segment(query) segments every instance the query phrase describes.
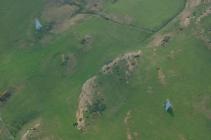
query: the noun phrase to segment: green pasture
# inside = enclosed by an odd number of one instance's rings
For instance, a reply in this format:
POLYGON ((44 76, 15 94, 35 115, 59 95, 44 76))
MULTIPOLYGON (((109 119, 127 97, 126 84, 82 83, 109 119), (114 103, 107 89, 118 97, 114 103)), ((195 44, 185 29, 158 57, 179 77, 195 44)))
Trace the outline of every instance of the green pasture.
MULTIPOLYGON (((202 139, 207 140, 211 138, 210 132, 211 128, 210 113, 210 102, 206 102, 204 107, 203 99, 210 96, 211 89, 209 84, 211 80, 210 71, 211 67, 210 62, 211 57, 210 52, 203 43, 192 34, 192 28, 180 32, 176 37, 171 40, 167 46, 157 49, 156 55, 152 55, 154 50, 145 47, 150 38, 154 33, 142 31, 127 25, 114 23, 96 16, 91 16, 62 34, 55 34, 49 42, 43 44, 35 39, 33 27, 33 21, 35 17, 39 16, 43 8, 44 1, 38 0, 34 1, 20 0, 15 1, 9 0, 0 0, 0 93, 11 87, 18 89, 6 103, 0 106, 0 113, 5 125, 14 137, 19 140, 25 131, 38 119, 42 120, 40 139, 71 140, 69 139, 86 140, 92 140, 96 139, 103 140, 120 140, 127 139, 127 128, 124 123, 124 119, 128 111, 131 111, 131 118, 129 124, 130 131, 138 133, 140 138, 148 140, 166 139, 177 140, 182 138, 196 140, 202 139), (84 82, 96 74, 99 76, 99 80, 106 104, 106 109, 102 116, 94 120, 86 133, 82 133, 71 125, 76 121, 75 116, 76 111, 81 88, 84 82), (102 76, 99 72, 102 66, 110 62, 116 57, 126 52, 140 49, 144 52, 144 56, 140 58, 138 67, 131 77, 128 85, 123 81, 118 81, 116 74, 106 76, 102 76), (162 105, 166 98, 172 99, 175 110, 173 117, 163 111, 162 105), (61 55, 72 55, 74 58, 74 65, 70 71, 66 65, 62 65, 61 55), (157 67, 161 67, 166 76, 166 85, 161 85, 157 77, 157 67), (90 35, 93 40, 89 45, 84 45, 80 42, 86 35, 90 35), (168 58, 172 51, 176 52, 174 57, 168 58)), ((156 30, 164 26, 170 19, 174 18, 176 14, 180 12, 184 6, 184 0, 159 0, 155 1, 149 0, 139 0, 130 1, 120 0, 115 3, 106 4, 105 12, 111 14, 124 15, 128 15, 135 19, 135 25, 146 28, 156 30)))

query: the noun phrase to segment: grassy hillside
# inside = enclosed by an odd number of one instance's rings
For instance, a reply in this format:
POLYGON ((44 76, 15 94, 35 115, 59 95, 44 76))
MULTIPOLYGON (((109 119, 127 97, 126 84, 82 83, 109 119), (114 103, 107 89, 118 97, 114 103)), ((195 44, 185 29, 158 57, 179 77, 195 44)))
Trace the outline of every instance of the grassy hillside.
POLYGON ((117 0, 117 2, 108 6, 106 9, 106 11, 110 12, 112 14, 122 16, 130 16, 134 21, 136 25, 147 28, 153 29, 157 30, 156 29, 161 27, 174 17, 184 6, 184 1, 177 1, 161 0, 156 2, 152 0, 145 1, 135 0, 131 2, 131 1, 124 0, 120 1, 117 0))
MULTIPOLYGON (((0 68, 0 96, 11 88, 12 96, 5 102, 0 104, 1 119, 0 128, 5 131, 0 131, 0 139, 31 140, 44 139, 57 140, 67 140, 71 139, 84 140, 92 140, 97 139, 101 140, 144 139, 150 140, 165 139, 177 140, 189 139, 196 140, 200 139, 209 140, 211 136, 209 132, 211 128, 210 111, 210 84, 211 78, 209 74, 211 67, 209 61, 211 56, 205 41, 196 36, 196 26, 207 30, 210 17, 206 17, 200 24, 191 24, 188 28, 180 29, 178 21, 171 23, 167 30, 172 30, 177 32, 164 47, 147 46, 154 36, 172 19, 183 10, 185 4, 184 0, 171 1, 167 0, 159 0, 155 2, 151 0, 117 1, 106 1, 103 5, 103 10, 86 15, 87 17, 73 25, 63 32, 55 33, 51 30, 44 32, 38 39, 32 25, 35 17, 41 17, 41 21, 45 26, 49 24, 45 18, 41 16, 48 1, 23 1, 0 0, 0 68), (88 120, 88 129, 83 133, 73 126, 76 121, 76 114, 79 98, 83 84, 94 75, 97 75, 98 88, 104 99, 106 108, 102 115, 92 115, 88 120), (112 74, 105 75, 100 72, 102 66, 111 62, 120 55, 135 50, 142 50, 143 55, 138 60, 137 66, 128 79, 124 79, 125 67, 124 62, 120 63, 112 74), (174 117, 163 111, 162 105, 167 97, 172 101, 174 108, 174 117), (102 13, 110 18, 101 17, 102 13)), ((66 21, 61 20, 58 24, 66 21)))
MULTIPOLYGON (((209 140, 211 136, 209 133, 211 127, 210 124, 210 89, 209 82, 210 78, 209 74, 211 67, 209 63, 210 58, 210 51, 205 47, 203 43, 187 33, 182 33, 172 40, 166 48, 162 48, 157 51, 155 56, 150 56, 151 52, 146 51, 145 57, 140 59, 140 65, 133 76, 129 81, 129 85, 124 82, 126 81, 119 81, 118 73, 102 78, 104 90, 103 94, 105 94, 105 99, 108 105, 108 109, 105 113, 105 117, 97 123, 98 128, 102 128, 107 127, 101 131, 106 131, 108 124, 110 128, 123 125, 123 119, 126 115, 128 111, 131 112, 131 118, 129 121, 129 128, 132 134, 137 132, 140 136, 140 139, 152 139, 152 140, 159 139, 205 139, 209 140), (174 104, 175 111, 174 112, 174 117, 164 112, 162 105, 166 98, 171 99, 174 104), (165 75, 165 85, 160 80, 158 74, 158 67, 162 70, 165 75), (111 124, 103 123, 107 120, 111 120, 111 124), (172 52, 175 52, 175 56, 171 58, 172 52)), ((121 132, 127 132, 127 126, 121 126, 121 132)), ((121 139, 119 135, 110 134, 116 136, 115 139, 121 139)), ((138 137, 134 139, 139 139, 138 137)))

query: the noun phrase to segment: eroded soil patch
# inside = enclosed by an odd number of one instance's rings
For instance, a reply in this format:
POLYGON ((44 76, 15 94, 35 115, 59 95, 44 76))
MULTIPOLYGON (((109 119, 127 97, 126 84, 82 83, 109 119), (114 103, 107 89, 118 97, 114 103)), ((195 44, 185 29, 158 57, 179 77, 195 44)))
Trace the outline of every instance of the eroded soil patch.
MULTIPOLYGON (((83 84, 79 98, 78 107, 76 114, 77 123, 75 124, 79 130, 85 130, 86 128, 86 113, 90 112, 90 106, 95 108, 94 109, 94 110, 99 109, 99 110, 103 110, 105 106, 104 105, 104 104, 100 102, 103 100, 100 100, 102 96, 98 89, 97 84, 97 80, 96 82, 97 76, 94 76, 88 80, 83 84)), ((137 60, 142 54, 141 50, 136 52, 130 52, 122 55, 116 58, 110 63, 106 65, 103 66, 101 72, 104 75, 110 74, 113 72, 113 68, 123 61, 126 66, 126 69, 124 69, 126 75, 129 76, 134 70, 137 65, 137 60)), ((93 111, 99 113, 101 112, 99 111, 93 111)))
POLYGON ((96 79, 97 77, 95 76, 91 78, 84 83, 82 87, 81 93, 79 98, 78 109, 76 113, 77 124, 77 128, 81 130, 85 129, 86 124, 85 123, 85 112, 89 111, 88 110, 88 106, 91 105, 92 105, 93 101, 94 95, 97 91, 96 90, 96 79))
POLYGON ((140 140, 139 135, 139 133, 137 132, 133 132, 130 127, 130 122, 132 118, 131 111, 128 111, 124 119, 124 122, 126 129, 127 140, 140 140))
POLYGON ((137 52, 130 52, 118 57, 111 62, 111 63, 104 65, 102 69, 102 73, 107 74, 111 73, 113 72, 113 68, 117 65, 118 65, 119 62, 123 61, 123 60, 127 62, 127 67, 125 71, 128 73, 132 72, 136 66, 137 64, 137 58, 138 58, 144 54, 140 51, 137 52))

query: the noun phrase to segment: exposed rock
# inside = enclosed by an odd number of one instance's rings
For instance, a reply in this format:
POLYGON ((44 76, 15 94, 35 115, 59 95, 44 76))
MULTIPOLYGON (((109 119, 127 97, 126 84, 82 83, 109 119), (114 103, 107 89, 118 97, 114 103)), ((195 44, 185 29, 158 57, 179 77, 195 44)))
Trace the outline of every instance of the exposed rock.
POLYGON ((95 91, 96 93, 96 79, 97 77, 95 76, 91 78, 84 83, 82 87, 81 93, 79 98, 78 109, 76 113, 77 124, 77 128, 80 130, 84 130, 86 125, 85 120, 85 114, 84 114, 87 110, 88 112, 88 106, 92 105, 95 91))
POLYGON ((32 140, 30 139, 38 138, 39 134, 40 135, 39 131, 41 124, 39 119, 39 122, 36 122, 32 127, 27 129, 23 135, 22 134, 21 140, 32 140))
POLYGON ((116 65, 123 60, 125 60, 127 63, 127 67, 126 71, 128 71, 128 73, 132 72, 136 66, 137 64, 137 58, 143 55, 142 51, 139 50, 138 52, 130 52, 120 56, 115 59, 110 63, 103 66, 102 71, 103 74, 108 74, 113 72, 113 69, 116 65))
MULTIPOLYGON (((77 121, 75 124, 75 127, 77 123, 77 128, 80 130, 85 130, 86 128, 86 120, 85 113, 88 112, 89 112, 89 107, 96 103, 95 102, 96 97, 100 97, 100 94, 98 90, 97 89, 97 84, 96 82, 97 76, 94 76, 88 80, 83 84, 81 92, 79 99, 78 108, 76 113, 76 117, 77 121)), ((115 59, 110 63, 106 65, 103 66, 102 71, 103 74, 107 74, 112 73, 114 66, 118 65, 119 62, 123 60, 127 62, 127 66, 126 73, 130 73, 133 71, 137 64, 137 58, 141 56, 143 52, 139 51, 137 52, 130 52, 120 56, 115 59)), ((104 108, 104 104, 101 104, 100 102, 100 109, 104 108)), ((101 99, 97 100, 96 101, 97 101, 96 104, 101 99)), ((95 105, 95 107, 99 107, 97 106, 95 105)))

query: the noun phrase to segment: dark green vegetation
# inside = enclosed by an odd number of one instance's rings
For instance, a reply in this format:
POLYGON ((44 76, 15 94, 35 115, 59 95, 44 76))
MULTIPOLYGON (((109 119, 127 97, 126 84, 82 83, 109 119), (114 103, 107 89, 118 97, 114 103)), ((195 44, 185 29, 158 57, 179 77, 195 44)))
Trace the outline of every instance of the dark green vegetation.
MULTIPOLYGON (((151 37, 173 19, 184 8, 185 0, 135 0, 131 1, 125 0, 113 0, 103 1, 103 10, 97 12, 61 33, 52 33, 48 31, 37 37, 33 27, 34 18, 41 15, 45 4, 44 0, 31 1, 27 0, 0 0, 0 95, 13 88, 11 96, 6 102, 0 104, 0 109, 2 121, 0 121, 0 139, 31 140, 41 139, 60 140, 68 140, 72 139, 81 140, 125 140, 130 137, 135 140, 164 140, 168 139, 175 140, 211 140, 211 88, 210 84, 211 80, 211 53, 205 40, 196 35, 196 28, 205 29, 204 36, 211 36, 209 32, 211 17, 207 16, 201 21, 200 26, 193 24, 183 30, 176 33, 164 47, 155 48, 146 46, 151 41, 151 37), (98 74, 99 89, 103 95, 103 102, 97 100, 90 108, 91 113, 99 112, 103 115, 98 115, 90 120, 87 132, 82 133, 72 125, 76 120, 75 116, 82 85, 87 79, 98 74), (124 78, 124 65, 109 75, 103 75, 99 72, 104 64, 108 63, 122 53, 141 49, 144 55, 139 60, 138 65, 134 72, 129 78, 128 84, 124 78), (164 112, 162 104, 167 98, 171 99, 174 107, 174 117, 164 112), (24 139, 27 130, 40 123, 39 133, 28 139, 24 139), (109 18, 102 17, 98 15, 108 14, 109 18), (44 37, 50 36, 49 40, 44 37)), ((170 25, 169 30, 179 28, 177 22, 170 25)), ((79 1, 80 6, 84 7, 85 1, 79 1)), ((45 22, 46 27, 50 24, 45 22)))

